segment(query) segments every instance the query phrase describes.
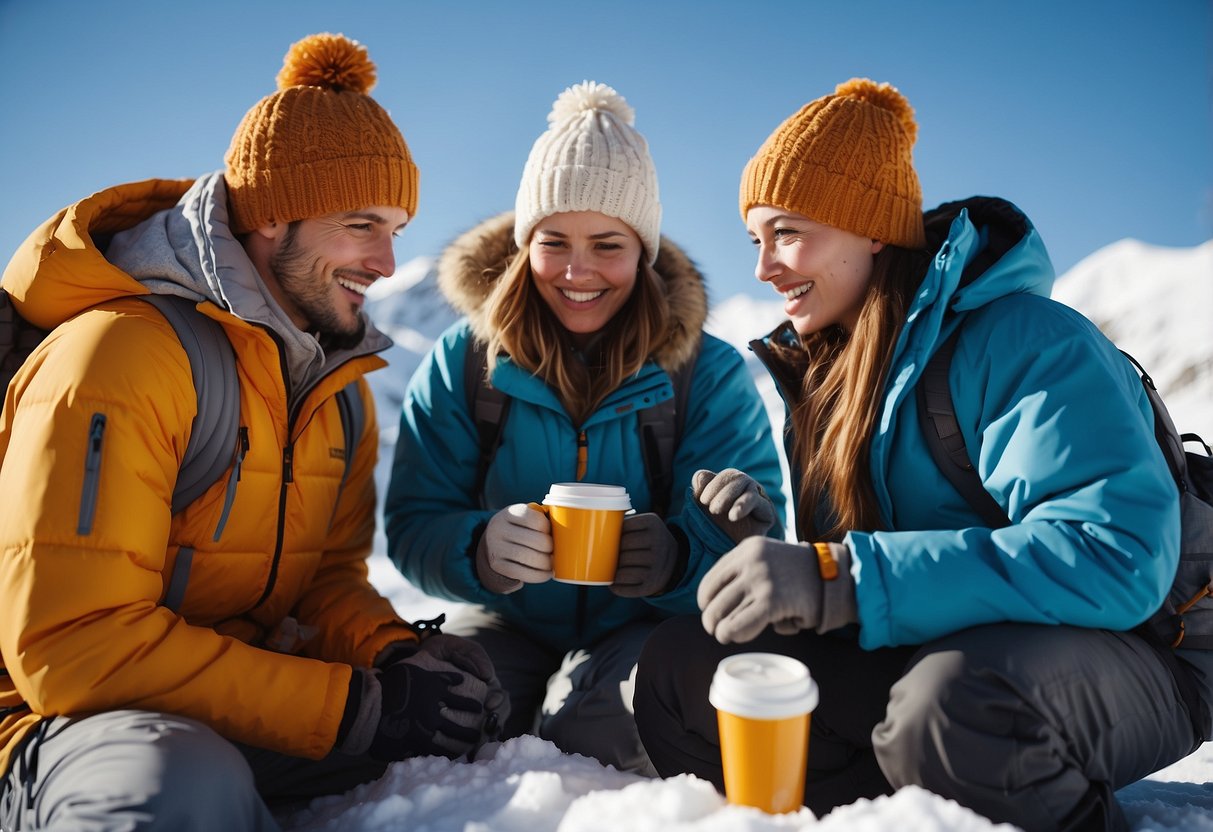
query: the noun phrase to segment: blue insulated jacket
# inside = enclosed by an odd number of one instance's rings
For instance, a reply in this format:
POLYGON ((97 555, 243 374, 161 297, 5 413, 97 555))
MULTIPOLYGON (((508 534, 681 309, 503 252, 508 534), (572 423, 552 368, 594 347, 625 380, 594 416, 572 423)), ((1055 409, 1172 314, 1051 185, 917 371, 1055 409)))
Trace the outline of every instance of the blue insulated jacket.
POLYGON ((845 539, 853 554, 862 647, 920 643, 975 625, 1006 621, 1059 624, 1122 630, 1138 625, 1162 603, 1178 566, 1179 515, 1176 489, 1153 437, 1153 415, 1134 369, 1090 321, 1074 310, 1049 299, 1054 272, 1038 233, 1018 210, 1004 201, 977 198, 928 213, 928 238, 940 242, 898 340, 869 459, 886 531, 849 533, 845 539), (972 461, 987 489, 1007 513, 1013 525, 997 530, 987 529, 933 463, 919 424, 914 387, 933 351, 960 325, 961 330, 949 377, 957 415, 972 461), (961 284, 966 268, 980 274, 961 284))
MULTIPOLYGON (((784 511, 780 465, 767 413, 740 355, 728 344, 704 333, 691 381, 684 426, 675 457, 668 522, 685 530, 691 545, 686 573, 674 589, 662 596, 640 599, 617 598, 607 587, 582 587, 555 582, 527 585, 506 596, 487 591, 476 577, 474 555, 482 531, 496 510, 517 502, 542 501, 551 483, 576 481, 578 432, 551 387, 505 358, 497 358, 492 383, 512 399, 500 447, 486 475, 484 492, 489 510, 479 508, 475 484, 480 445, 463 386, 464 356, 478 320, 473 312, 447 330, 418 367, 406 393, 385 513, 390 556, 406 578, 428 595, 484 605, 549 648, 564 651, 592 643, 622 625, 638 619, 697 612, 695 594, 699 580, 720 555, 734 545, 708 519, 689 494, 690 479, 697 469, 739 468, 757 479, 774 499, 781 519, 784 511)), ((588 465, 583 481, 625 485, 637 513, 649 511, 651 502, 637 427, 636 412, 674 395, 670 376, 652 359, 603 402, 583 425, 588 444, 588 465)), ((686 310, 682 294, 703 286, 699 273, 665 264, 659 256, 657 271, 670 283, 671 307, 686 325, 688 337, 699 338, 702 320, 686 310)), ((449 274, 443 288, 459 307, 470 303, 451 288, 449 274)), ((662 243, 663 256, 675 254, 668 240, 662 243)), ((446 258, 439 274, 450 268, 446 258)))

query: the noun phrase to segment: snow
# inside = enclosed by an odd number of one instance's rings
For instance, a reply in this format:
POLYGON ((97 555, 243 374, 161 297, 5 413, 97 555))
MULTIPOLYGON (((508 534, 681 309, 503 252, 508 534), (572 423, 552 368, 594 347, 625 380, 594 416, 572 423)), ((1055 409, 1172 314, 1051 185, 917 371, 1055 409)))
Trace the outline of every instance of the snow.
MULTIPOLYGON (((808 809, 779 817, 727 804, 709 783, 687 775, 657 781, 618 771, 583 756, 566 754, 537 737, 523 736, 483 750, 474 763, 431 757, 394 763, 382 778, 341 796, 318 799, 281 819, 285 829, 297 832, 327 830, 462 830, 466 832, 593 832, 626 828, 631 832, 764 832, 774 830, 963 832, 1013 828, 995 824, 956 804, 913 786, 873 801, 861 800, 816 820, 808 809)), ((1162 249, 1127 239, 1096 252, 1059 279, 1053 296, 1085 313, 1120 345, 1141 360, 1156 379, 1181 430, 1194 430, 1213 438, 1213 329, 1205 318, 1213 307, 1213 241, 1192 249, 1162 249)), ((395 422, 408 378, 436 336, 455 318, 435 288, 432 258, 419 258, 404 265, 394 279, 377 284, 367 304, 372 316, 398 343, 387 356, 392 366, 370 376, 382 421, 380 487, 385 484, 397 427, 395 422)), ((1134 832, 1213 832, 1213 743, 1206 743, 1185 759, 1117 792, 1134 832)), ((748 340, 772 329, 782 318, 781 303, 737 296, 715 306, 707 327, 746 355, 778 432, 783 410, 769 380, 746 349, 748 340)), ((404 580, 386 558, 383 536, 377 535, 370 580, 410 619, 427 618, 459 606, 424 596, 404 580)))
POLYGON ((315 800, 307 809, 286 818, 286 828, 300 831, 351 830, 378 832, 401 829, 512 832, 615 832, 623 827, 633 832, 760 832, 768 830, 881 831, 891 828, 964 832, 1014 828, 994 824, 951 801, 946 801, 918 788, 906 788, 892 796, 841 807, 818 822, 807 808, 785 815, 768 815, 756 809, 728 805, 709 783, 686 774, 660 781, 620 772, 583 756, 563 754, 549 742, 525 735, 499 745, 492 758, 469 763, 433 757, 409 760, 393 765, 384 777, 342 796, 315 800))
MULTIPOLYGON (((854 802, 817 820, 808 808, 786 815, 768 815, 755 809, 728 805, 708 782, 686 774, 661 781, 619 771, 584 756, 561 753, 551 742, 523 735, 490 750, 490 758, 458 763, 439 757, 416 758, 393 764, 382 778, 343 795, 314 800, 308 807, 282 818, 284 829, 302 832, 359 830, 363 832, 463 830, 467 832, 610 832, 625 828, 632 832, 761 832, 772 830, 813 830, 817 832, 885 832, 892 829, 920 832, 978 832, 1014 829, 1008 824, 994 824, 960 805, 913 786, 902 789, 891 796, 854 802)), ((1213 832, 1213 785, 1206 782, 1213 763, 1213 744, 1206 744, 1191 757, 1117 793, 1133 830, 1160 832, 1213 832)))

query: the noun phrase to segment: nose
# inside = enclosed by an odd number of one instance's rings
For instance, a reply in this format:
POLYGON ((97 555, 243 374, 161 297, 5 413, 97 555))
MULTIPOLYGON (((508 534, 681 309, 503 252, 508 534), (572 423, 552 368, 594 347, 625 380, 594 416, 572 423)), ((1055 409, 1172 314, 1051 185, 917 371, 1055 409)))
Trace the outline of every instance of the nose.
POLYGON ((764 243, 760 243, 755 246, 757 257, 754 274, 756 279, 762 282, 769 282, 779 273, 779 264, 772 247, 764 243))
POLYGON ((570 259, 564 275, 564 279, 570 282, 574 282, 579 279, 586 278, 591 276, 592 270, 581 256, 574 254, 570 259))
POLYGON ((390 235, 386 235, 381 239, 377 240, 374 244, 363 265, 367 270, 378 274, 382 277, 392 276, 396 269, 396 262, 393 243, 395 239, 390 235))

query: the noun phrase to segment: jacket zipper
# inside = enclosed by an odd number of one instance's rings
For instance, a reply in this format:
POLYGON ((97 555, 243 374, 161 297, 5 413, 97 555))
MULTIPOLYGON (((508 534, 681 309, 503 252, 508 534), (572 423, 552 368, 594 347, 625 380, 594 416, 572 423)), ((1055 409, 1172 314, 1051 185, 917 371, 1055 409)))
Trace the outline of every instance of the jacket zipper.
POLYGON ((275 548, 267 583, 263 593, 254 606, 255 609, 266 601, 275 587, 277 574, 284 544, 285 517, 289 485, 293 482, 293 453, 294 441, 290 440, 283 450, 283 473, 279 500, 275 548))
MULTIPOLYGON (((588 603, 588 590, 584 587, 578 587, 577 592, 575 612, 575 631, 579 639, 584 633, 586 625, 588 603)), ((588 467, 588 437, 584 428, 579 431, 577 439, 577 458, 576 481, 581 481, 585 477, 588 467)))
MULTIPOLYGON (((285 530, 285 518, 289 485, 293 483, 293 454, 295 439, 290 439, 283 449, 282 482, 280 492, 275 549, 269 577, 264 592, 253 608, 260 606, 269 596, 274 588, 284 544, 285 530)), ((294 421, 298 414, 294 414, 290 419, 288 430, 293 435, 295 428, 294 421)), ((301 434, 306 427, 306 423, 299 433, 301 434)), ((346 450, 352 453, 353 449, 346 450)))
POLYGON ((281 375, 288 409, 286 430, 287 440, 282 453, 282 478, 279 497, 275 546, 269 573, 264 591, 252 608, 257 608, 267 600, 274 590, 285 537, 285 519, 289 485, 293 482, 293 454, 294 442, 293 435, 295 408, 289 405, 292 399, 290 387, 290 377, 285 354, 285 345, 278 334, 266 328, 278 348, 281 375))
MULTIPOLYGON (((283 450, 283 474, 279 499, 275 548, 271 567, 266 586, 261 596, 253 606, 254 609, 264 603, 274 590, 284 544, 285 530, 285 519, 289 485, 293 482, 293 451, 295 439, 289 439, 283 450)), ((289 387, 289 371, 285 356, 285 346, 280 336, 267 327, 267 331, 278 347, 281 373, 288 404, 292 399, 292 393, 289 387)), ((293 436, 299 406, 315 384, 304 390, 296 391, 299 396, 293 407, 288 405, 287 428, 288 437, 293 436)))
POLYGON ((93 526, 98 498, 101 463, 106 417, 103 413, 94 413, 90 422, 85 460, 84 475, 80 505, 77 534, 85 536, 90 534, 93 526))
POLYGON ((588 440, 586 432, 583 428, 579 433, 577 439, 577 455, 576 480, 581 481, 586 474, 588 466, 588 440))

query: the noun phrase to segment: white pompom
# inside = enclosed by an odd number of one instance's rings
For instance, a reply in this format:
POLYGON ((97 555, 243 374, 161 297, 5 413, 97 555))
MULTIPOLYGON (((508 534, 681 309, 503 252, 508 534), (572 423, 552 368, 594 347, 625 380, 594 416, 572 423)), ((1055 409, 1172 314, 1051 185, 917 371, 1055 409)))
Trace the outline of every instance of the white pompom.
POLYGON ((634 124, 634 110, 618 92, 608 85, 589 81, 584 81, 563 91, 556 100, 548 117, 549 124, 555 125, 587 111, 600 111, 609 112, 630 126, 634 124))

